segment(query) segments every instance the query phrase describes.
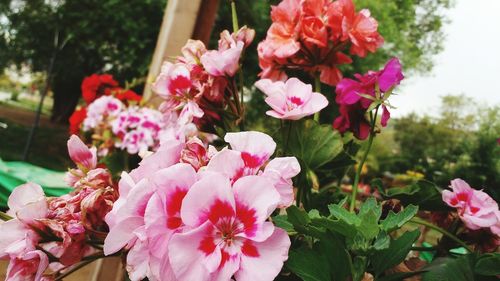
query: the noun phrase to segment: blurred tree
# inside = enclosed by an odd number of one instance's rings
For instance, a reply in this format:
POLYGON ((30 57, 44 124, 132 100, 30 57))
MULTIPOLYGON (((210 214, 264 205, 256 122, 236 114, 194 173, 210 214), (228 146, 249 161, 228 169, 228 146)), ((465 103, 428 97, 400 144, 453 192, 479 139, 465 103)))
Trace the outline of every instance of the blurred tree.
POLYGON ((65 123, 76 105, 80 94, 80 85, 83 77, 96 72, 107 72, 113 74, 117 79, 122 81, 146 75, 162 18, 166 0, 130 0, 124 1, 108 0, 7 0, 0 3, 0 55, 0 67, 10 64, 21 65, 29 65, 33 71, 45 71, 54 50, 54 34, 58 33, 60 42, 68 40, 66 45, 57 56, 52 87, 54 94, 54 103, 52 120, 65 123))

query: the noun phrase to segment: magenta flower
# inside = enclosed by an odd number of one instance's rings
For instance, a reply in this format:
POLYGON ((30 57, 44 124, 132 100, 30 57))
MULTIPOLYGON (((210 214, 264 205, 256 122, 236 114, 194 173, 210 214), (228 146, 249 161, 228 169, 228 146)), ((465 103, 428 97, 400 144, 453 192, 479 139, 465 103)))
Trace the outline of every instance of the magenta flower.
POLYGON ((236 181, 232 188, 229 178, 219 173, 207 172, 198 182, 193 185, 186 195, 181 208, 181 219, 188 227, 185 232, 174 234, 169 244, 169 257, 173 271, 178 280, 230 280, 234 274, 236 280, 273 280, 280 271, 283 263, 287 259, 290 241, 288 236, 284 230, 275 227, 267 219, 277 206, 280 196, 267 178, 256 176, 247 176, 236 181))
POLYGON ((345 78, 340 81, 336 88, 336 102, 339 106, 340 116, 334 120, 333 127, 341 132, 350 131, 359 139, 367 139, 371 125, 365 116, 366 110, 375 102, 380 103, 382 110, 381 121, 381 125, 385 127, 390 117, 390 113, 387 107, 388 102, 387 100, 395 86, 399 85, 404 77, 401 71, 401 64, 397 58, 390 59, 381 71, 370 71, 363 75, 355 74, 356 80, 345 78), (380 89, 377 97, 377 86, 380 89))
POLYGON ((302 82, 296 78, 289 78, 286 82, 278 81, 274 82, 268 79, 263 79, 256 82, 255 86, 267 96, 265 100, 268 105, 271 106, 272 110, 265 112, 270 116, 281 119, 292 120, 298 120, 306 116, 308 116, 320 111, 328 105, 328 101, 321 93, 313 92, 311 85, 302 82))
POLYGON ((445 189, 442 193, 443 201, 451 207, 456 208, 459 216, 466 226, 468 228, 474 230, 482 228, 489 228, 491 232, 497 235, 500 235, 500 213, 497 202, 494 201, 489 195, 482 191, 471 188, 466 182, 460 179, 455 179, 451 181, 451 191, 445 189))

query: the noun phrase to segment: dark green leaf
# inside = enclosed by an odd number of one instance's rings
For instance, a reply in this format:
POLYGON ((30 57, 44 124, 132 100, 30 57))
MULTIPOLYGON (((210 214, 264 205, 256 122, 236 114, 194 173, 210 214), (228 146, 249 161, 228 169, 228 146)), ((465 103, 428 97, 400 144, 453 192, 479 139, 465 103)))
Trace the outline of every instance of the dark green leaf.
POLYGON ((340 220, 336 219, 322 217, 317 219, 312 219, 312 224, 319 227, 323 227, 333 232, 341 234, 342 236, 349 237, 353 237, 356 235, 357 231, 356 227, 345 222, 340 220))
POLYGON ((365 271, 366 273, 366 261, 367 261, 366 257, 358 256, 357 255, 354 259, 353 264, 353 271, 354 269, 353 276, 353 281, 361 281, 364 276, 365 271))
POLYGON ((490 254, 486 254, 481 256, 477 261, 474 268, 474 272, 477 274, 483 275, 490 276, 500 275, 500 253, 492 253, 490 254))
POLYGON ((387 236, 387 233, 383 231, 381 231, 378 235, 373 244, 373 248, 376 250, 382 250, 387 249, 390 245, 390 238, 388 234, 387 236))
POLYGON ((418 205, 420 210, 428 210, 432 211, 439 210, 445 210, 449 209, 442 200, 441 194, 441 190, 434 184, 428 181, 422 180, 416 183, 403 187, 394 187, 381 192, 382 196, 385 198, 392 198, 399 199, 405 207, 410 204, 418 205))
POLYGON ((383 220, 381 224, 381 228, 387 232, 391 232, 392 231, 400 228, 407 222, 416 215, 417 211, 418 211, 418 207, 413 205, 409 205, 404 208, 404 210, 396 214, 391 210, 386 218, 386 219, 383 220))
POLYGON ((389 248, 375 253, 372 257, 371 261, 375 272, 377 276, 387 269, 397 265, 402 262, 410 251, 413 244, 418 238, 420 235, 420 230, 415 230, 410 232, 406 232, 398 238, 391 241, 389 248))
POLYGON ((333 130, 330 125, 320 125, 315 121, 311 119, 306 119, 293 123, 288 145, 288 150, 295 156, 301 159, 309 168, 314 170, 331 161, 340 153, 342 152, 343 146, 343 142, 339 133, 333 130))
POLYGON ((345 281, 350 275, 350 262, 351 258, 340 236, 336 235, 333 233, 327 233, 323 239, 318 243, 318 247, 319 251, 323 253, 324 256, 326 256, 330 267, 331 280, 336 281, 345 281))
POLYGON ((276 226, 285 230, 290 235, 296 234, 296 230, 295 232, 293 225, 288 221, 287 215, 277 215, 272 218, 273 221, 276 226))
POLYGON ((303 226, 307 225, 310 221, 310 219, 307 212, 304 210, 293 205, 286 209, 288 217, 288 221, 294 225, 303 226))
POLYGON ((426 271, 416 271, 414 272, 399 272, 385 276, 381 278, 375 279, 378 281, 400 281, 405 279, 422 273, 426 271))
POLYGON ((380 230, 378 223, 378 220, 380 216, 380 213, 373 209, 366 211, 366 213, 360 214, 359 217, 361 221, 360 225, 357 227, 360 233, 362 233, 367 240, 371 240, 377 236, 380 230))
POLYGON ((458 258, 438 258, 431 264, 423 269, 428 271, 422 275, 422 280, 425 281, 474 281, 473 273, 470 262, 470 258, 467 254, 458 258))
POLYGON ((286 266, 294 273, 305 281, 330 281, 330 270, 327 258, 321 253, 317 251, 306 248, 298 248, 300 249, 290 251, 288 260, 286 266))

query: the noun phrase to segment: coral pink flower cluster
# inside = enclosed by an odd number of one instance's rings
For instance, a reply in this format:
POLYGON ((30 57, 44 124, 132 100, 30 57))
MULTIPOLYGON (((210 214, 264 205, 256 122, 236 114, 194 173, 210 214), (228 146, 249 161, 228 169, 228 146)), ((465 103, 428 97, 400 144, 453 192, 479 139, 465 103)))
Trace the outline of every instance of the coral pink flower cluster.
POLYGON ((256 82, 255 86, 267 95, 265 102, 273 109, 267 112, 268 115, 276 118, 290 120, 297 120, 320 111, 328 105, 328 100, 321 93, 313 92, 311 85, 302 82, 296 78, 289 78, 286 82, 280 81, 273 82, 269 79, 263 79, 256 82))
POLYGON ((473 189, 466 182, 461 179, 456 179, 451 181, 451 190, 443 190, 442 195, 443 201, 451 207, 456 208, 459 216, 467 228, 474 230, 485 228, 489 229, 492 233, 498 237, 500 236, 500 211, 497 202, 484 192, 480 190, 473 189))
POLYGON ((290 241, 286 232, 274 226, 268 219, 276 208, 290 205, 293 200, 292 178, 299 173, 300 167, 295 157, 275 158, 269 161, 276 145, 270 136, 257 132, 227 133, 225 140, 232 146, 217 152, 210 148, 203 148, 198 140, 189 141, 185 144, 177 141, 164 142, 158 151, 144 159, 137 168, 129 174, 123 173, 119 185, 120 196, 106 220, 111 230, 105 241, 104 252, 108 255, 123 249, 128 251, 126 265, 131 280, 141 280, 146 277, 150 280, 229 280, 233 277, 237 280, 274 280, 288 256, 290 241))
POLYGON ((186 125, 178 126, 177 118, 174 113, 167 115, 162 114, 160 111, 144 107, 140 107, 133 105, 128 106, 113 96, 102 96, 88 106, 86 117, 83 122, 83 132, 91 132, 100 136, 105 140, 99 147, 99 155, 105 156, 113 147, 124 150, 131 154, 143 153, 150 150, 154 150, 158 147, 162 135, 168 134, 171 128, 182 131, 186 125), (105 135, 111 135, 111 137, 105 137, 105 135))
POLYGON ((6 280, 41 280, 44 271, 49 268, 54 272, 65 269, 81 260, 85 256, 93 253, 95 249, 86 242, 90 239, 102 239, 108 229, 104 221, 105 215, 111 210, 113 203, 118 196, 114 190, 110 174, 107 170, 97 167, 96 148, 88 149, 80 139, 73 135, 68 142, 69 155, 78 167, 67 172, 69 181, 76 190, 71 193, 57 198, 47 198, 39 185, 32 183, 27 183, 16 188, 9 197, 8 203, 9 209, 7 213, 14 218, 0 224, 0 231, 5 234, 0 242, 0 257, 10 259, 6 280))
POLYGON ((320 72, 321 82, 334 86, 342 79, 342 73, 337 67, 342 64, 352 63, 351 58, 342 51, 349 49, 349 54, 361 57, 366 56, 367 52, 375 52, 383 43, 383 39, 377 31, 378 27, 377 21, 371 17, 369 10, 363 10, 356 12, 352 0, 284 0, 278 5, 272 7, 271 14, 272 24, 267 33, 266 39, 258 45, 259 63, 262 70, 261 77, 276 80, 283 80, 287 78, 286 70, 300 69, 308 72, 313 76, 320 72))
POLYGON ((239 68, 240 57, 245 48, 251 43, 255 35, 255 31, 243 26, 238 32, 231 34, 227 31, 222 32, 219 42, 218 50, 207 50, 205 46, 201 41, 189 40, 182 50, 182 56, 178 57, 174 63, 165 62, 158 77, 153 85, 153 90, 165 100, 160 107, 162 111, 178 111, 181 122, 189 123, 194 119, 198 122, 207 121, 210 125, 216 120, 220 120, 220 116, 212 108, 223 109, 231 96, 228 89, 234 86, 231 79, 239 68))
POLYGON ((336 88, 336 102, 339 106, 340 115, 333 121, 333 127, 341 132, 352 131, 356 138, 363 140, 367 138, 370 132, 371 125, 365 115, 373 102, 380 102, 382 109, 381 125, 385 127, 390 117, 386 104, 388 103, 387 99, 390 95, 395 86, 399 85, 404 77, 401 71, 401 64, 397 58, 390 59, 381 71, 370 71, 363 75, 359 74, 355 74, 356 80, 345 78, 340 81, 336 88))

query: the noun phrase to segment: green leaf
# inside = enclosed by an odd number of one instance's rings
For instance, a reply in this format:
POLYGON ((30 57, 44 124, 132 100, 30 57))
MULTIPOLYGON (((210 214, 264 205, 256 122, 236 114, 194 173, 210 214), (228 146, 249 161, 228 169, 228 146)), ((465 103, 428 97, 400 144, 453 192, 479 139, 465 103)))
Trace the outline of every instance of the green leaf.
POLYGON ((420 235, 420 230, 415 230, 411 232, 406 232, 398 238, 391 241, 389 248, 375 253, 371 259, 372 265, 377 276, 381 274, 385 270, 395 266, 402 262, 406 257, 410 251, 413 244, 418 238, 420 235))
POLYGON ((331 204, 327 206, 329 210, 331 215, 340 220, 352 225, 358 226, 361 224, 361 220, 359 217, 340 206, 335 204, 331 204))
POLYGON ((289 258, 286 265, 289 269, 303 280, 306 281, 330 281, 330 271, 329 264, 327 258, 321 253, 317 251, 311 249, 305 248, 300 248, 296 250, 292 249, 289 254, 289 258))
POLYGON ((324 256, 326 256, 330 267, 331 280, 336 281, 345 281, 351 274, 350 264, 351 258, 340 236, 327 232, 327 235, 318 243, 318 247, 319 251, 323 253, 324 256))
POLYGON ((399 272, 385 276, 381 278, 375 279, 378 281, 396 281, 405 280, 405 279, 422 273, 426 271, 416 271, 414 272, 399 272))
POLYGON ((346 237, 353 237, 356 235, 357 231, 356 227, 343 221, 336 219, 322 217, 320 218, 313 218, 311 221, 312 225, 318 226, 319 227, 323 227, 333 232, 338 233, 343 236, 346 237))
POLYGON ((288 219, 287 215, 279 215, 272 217, 272 218, 274 225, 280 228, 286 230, 289 235, 293 235, 297 233, 294 228, 292 224, 288 221, 288 219))
POLYGON ((457 258, 438 258, 431 264, 423 269, 428 271, 422 275, 422 280, 425 281, 474 281, 474 278, 471 266, 471 263, 469 255, 464 255, 457 258))
POLYGON ((364 237, 368 240, 375 238, 378 234, 380 230, 378 223, 378 221, 380 214, 376 210, 372 209, 366 212, 367 213, 360 214, 361 224, 357 227, 359 232, 363 234, 364 237))
POLYGON ((382 229, 389 233, 390 232, 400 228, 412 218, 415 216, 418 211, 418 207, 413 205, 409 205, 405 207, 403 211, 398 212, 397 214, 395 213, 391 210, 385 219, 382 221, 381 226, 382 229))
POLYGON ((314 209, 313 209, 311 210, 310 210, 308 214, 309 218, 314 219, 321 218, 321 216, 318 210, 314 209))
POLYGON ((343 146, 343 142, 339 133, 333 130, 330 125, 320 125, 315 121, 311 119, 305 119, 293 123, 290 136, 288 143, 288 152, 302 160, 308 168, 314 170, 331 161, 339 154, 342 152, 343 146))
POLYGON ((366 264, 367 260, 366 257, 358 256, 357 255, 354 259, 353 264, 353 281, 361 281, 364 276, 365 271, 366 273, 366 264))
POLYGON ((308 213, 304 210, 292 205, 286 209, 288 217, 288 221, 294 225, 303 226, 307 225, 310 221, 310 219, 308 213))
POLYGON ((403 187, 394 187, 387 190, 384 190, 378 186, 382 196, 386 199, 389 198, 395 198, 400 200, 402 204, 406 206, 410 204, 417 205, 419 206, 419 209, 424 210, 434 211, 439 210, 447 210, 449 209, 442 200, 441 194, 441 190, 434 184, 428 181, 422 180, 413 184, 403 187))
POLYGON ((492 253, 488 254, 485 254, 478 258, 474 268, 474 272, 477 274, 483 275, 490 276, 500 275, 500 253, 492 253))
POLYGON ((373 244, 373 248, 376 250, 383 250, 389 248, 390 244, 390 237, 386 232, 382 231, 378 234, 378 235, 373 244))

